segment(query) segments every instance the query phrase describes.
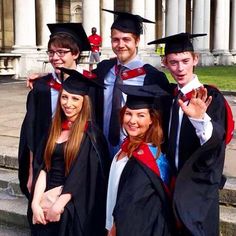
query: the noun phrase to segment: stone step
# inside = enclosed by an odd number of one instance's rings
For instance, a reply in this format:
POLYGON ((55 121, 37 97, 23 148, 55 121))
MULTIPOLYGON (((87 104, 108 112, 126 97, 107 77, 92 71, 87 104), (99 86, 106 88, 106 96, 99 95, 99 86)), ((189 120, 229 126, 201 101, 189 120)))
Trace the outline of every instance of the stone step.
MULTIPOLYGON (((229 205, 236 207, 236 178, 228 177, 227 176, 227 180, 223 189, 221 190, 220 191, 220 204, 229 205)), ((235 217, 236 219, 236 216, 235 217)))
POLYGON ((15 226, 17 227, 28 228, 28 223, 26 215, 27 211, 28 200, 26 198, 22 197, 10 196, 4 189, 0 191, 0 219, 1 225, 15 226))
MULTIPOLYGON (((4 168, 0 168, 0 236, 2 231, 1 229, 4 228, 3 231, 8 233, 4 235, 10 235, 14 236, 19 234, 14 234, 14 229, 18 229, 22 236, 28 234, 28 224, 26 215, 27 209, 27 199, 22 196, 19 186, 18 175, 18 171, 13 169, 4 168)), ((236 236, 236 178, 228 177, 225 185, 224 189, 220 190, 220 220, 221 236, 236 236)))
POLYGON ((23 196, 20 189, 19 184, 18 175, 18 171, 10 169, 0 168, 0 188, 5 190, 10 196, 23 196))
MULTIPOLYGON (((1 223, 0 228, 0 232, 2 232, 1 228, 2 229, 9 233, 5 234, 11 236, 18 235, 28 235, 28 224, 26 215, 27 209, 27 201, 25 198, 9 197, 9 195, 4 193, 5 192, 0 192, 0 221, 1 223), (19 233, 14 235, 14 229, 19 229, 19 233)), ((235 236, 236 230, 236 208, 232 207, 220 206, 220 228, 221 236, 235 236)))
POLYGON ((234 207, 220 206, 220 228, 221 236, 236 236, 236 208, 234 207))
MULTIPOLYGON (((0 151, 0 166, 3 167, 14 169, 18 169, 18 151, 19 135, 17 138, 17 134, 9 136, 7 132, 6 131, 4 137, 1 136, 0 151)), ((14 132, 19 132, 18 130, 14 132)), ((3 132, 2 129, 1 132, 3 132)))
POLYGON ((29 228, 24 228, 17 226, 1 225, 0 226, 0 236, 30 236, 30 232, 29 228))

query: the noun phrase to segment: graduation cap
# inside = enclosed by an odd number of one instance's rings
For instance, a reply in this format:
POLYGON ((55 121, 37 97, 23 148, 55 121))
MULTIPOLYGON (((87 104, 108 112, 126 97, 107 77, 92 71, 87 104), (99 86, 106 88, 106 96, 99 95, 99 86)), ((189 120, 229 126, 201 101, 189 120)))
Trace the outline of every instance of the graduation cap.
POLYGON ((164 38, 158 39, 148 43, 148 45, 153 44, 165 44, 165 55, 172 53, 178 53, 188 51, 194 51, 193 45, 191 41, 191 39, 198 37, 204 36, 208 35, 204 33, 202 34, 196 34, 184 33, 180 33, 178 34, 172 35, 164 38))
POLYGON ((111 29, 117 29, 123 32, 128 33, 133 33, 137 35, 139 35, 143 33, 143 22, 148 23, 155 23, 155 22, 148 20, 138 15, 135 15, 130 13, 117 11, 113 11, 105 9, 101 9, 104 11, 106 11, 114 14, 118 16, 117 17, 114 21, 111 27, 111 29))
POLYGON ((155 84, 153 85, 136 86, 132 85, 119 85, 119 89, 124 93, 127 94, 126 105, 128 108, 133 109, 153 108, 155 107, 155 99, 160 97, 170 95, 165 90, 161 89, 158 85, 155 84))
POLYGON ((50 37, 58 33, 63 33, 67 34, 73 38, 78 45, 81 52, 82 51, 90 51, 91 49, 90 42, 89 44, 88 38, 83 27, 81 23, 56 23, 54 24, 47 24, 48 27, 51 33, 50 37))
POLYGON ((69 77, 63 81, 62 86, 62 88, 68 92, 69 93, 80 95, 88 95, 89 91, 89 88, 92 87, 104 88, 104 86, 100 84, 96 81, 94 79, 88 78, 76 70, 72 69, 69 69, 61 67, 62 68, 57 68, 61 70, 61 72, 65 73, 69 75, 69 77))

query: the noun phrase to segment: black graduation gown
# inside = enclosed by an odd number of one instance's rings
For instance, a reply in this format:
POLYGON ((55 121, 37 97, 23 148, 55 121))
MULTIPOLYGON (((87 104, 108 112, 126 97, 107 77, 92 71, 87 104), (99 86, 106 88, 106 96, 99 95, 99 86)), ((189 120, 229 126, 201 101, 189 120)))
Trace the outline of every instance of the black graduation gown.
MULTIPOLYGON (((106 236, 105 223, 106 199, 107 184, 110 164, 109 154, 106 141, 102 133, 93 125, 89 124, 88 128, 84 135, 78 155, 72 166, 64 184, 62 193, 72 193, 72 198, 65 207, 65 208, 58 226, 59 228, 59 236, 106 236)), ((33 231, 35 227, 31 224, 32 214, 31 208, 29 206, 28 213, 28 218, 33 231)))
MULTIPOLYGON (((207 113, 212 118, 213 130, 212 137, 204 145, 200 146, 199 138, 196 135, 195 130, 188 118, 184 114, 181 126, 179 146, 179 156, 180 168, 177 173, 176 183, 174 193, 174 209, 181 222, 183 223, 183 231, 185 231, 185 235, 203 236, 204 235, 208 236, 219 235, 219 198, 218 189, 222 187, 222 177, 225 154, 225 136, 226 114, 223 95, 219 91, 212 87, 204 85, 208 91, 208 95, 211 95, 213 98, 212 102, 208 108, 207 113)), ((174 159, 172 159, 172 164, 174 163, 174 159)))
POLYGON ((29 93, 27 97, 26 109, 26 113, 21 127, 20 136, 18 155, 19 170, 18 173, 21 191, 29 198, 29 193, 27 187, 27 183, 29 172, 29 154, 31 150, 34 156, 36 152, 42 138, 48 131, 51 121, 52 114, 51 109, 51 96, 50 87, 46 84, 51 75, 48 75, 39 79, 34 83, 34 87, 29 93))
MULTIPOLYGON (((154 84, 158 84, 161 88, 168 92, 170 92, 170 85, 168 80, 165 74, 149 64, 146 64, 142 67, 145 69, 146 73, 144 80, 144 85, 154 84)), ((93 106, 94 107, 96 123, 98 124, 101 130, 103 130, 103 122, 104 100, 104 91, 100 89, 96 89, 98 90, 91 90, 93 106)), ((116 64, 117 64, 117 58, 113 58, 109 60, 104 60, 99 63, 98 63, 97 67, 93 72, 97 75, 99 82, 103 84, 104 82, 105 77, 111 68, 116 64)), ((165 105, 161 106, 161 110, 163 110, 163 114, 166 114, 167 110, 165 112, 166 106, 165 105)), ((159 101, 159 106, 165 103, 165 99, 159 101)))
POLYGON ((173 230, 174 226, 171 210, 170 211, 171 205, 170 200, 166 193, 161 179, 150 169, 132 156, 127 163, 121 175, 118 189, 116 205, 113 212, 114 220, 116 227, 116 236, 160 236, 175 235, 173 230))

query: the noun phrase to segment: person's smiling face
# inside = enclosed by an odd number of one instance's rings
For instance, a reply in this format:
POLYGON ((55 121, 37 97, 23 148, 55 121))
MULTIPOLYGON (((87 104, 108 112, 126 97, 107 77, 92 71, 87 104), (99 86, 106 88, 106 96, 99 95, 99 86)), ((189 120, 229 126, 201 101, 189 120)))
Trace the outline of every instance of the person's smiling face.
POLYGON ((126 108, 123 118, 123 127, 126 131, 131 139, 137 137, 142 137, 147 131, 152 123, 151 117, 149 111, 150 110, 145 108, 143 109, 137 109, 133 110, 128 108, 126 108))
POLYGON ((52 46, 48 49, 49 55, 49 61, 55 70, 56 73, 60 73, 60 71, 55 68, 57 67, 63 67, 71 69, 76 69, 76 59, 78 58, 79 54, 73 54, 70 49, 66 48, 61 48, 50 45, 52 46), (50 55, 51 54, 53 55, 50 55))
POLYGON ((137 49, 140 39, 139 37, 131 33, 127 33, 120 31, 116 29, 112 29, 111 34, 111 43, 113 52, 115 53, 119 61, 123 64, 125 64, 132 60, 136 55, 137 53, 137 49))
POLYGON ((75 121, 76 119, 79 115, 81 111, 83 105, 84 97, 80 95, 68 93, 66 90, 62 90, 60 101, 62 109, 63 110, 65 115, 69 121, 75 121))

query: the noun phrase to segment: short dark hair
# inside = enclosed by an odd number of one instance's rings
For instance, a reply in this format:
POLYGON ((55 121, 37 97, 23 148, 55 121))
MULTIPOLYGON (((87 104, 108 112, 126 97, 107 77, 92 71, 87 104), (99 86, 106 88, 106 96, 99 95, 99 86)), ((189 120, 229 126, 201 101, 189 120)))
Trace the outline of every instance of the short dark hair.
MULTIPOLYGON (((80 54, 80 49, 78 45, 73 38, 69 35, 65 33, 58 33, 50 37, 50 38, 48 42, 48 49, 49 51, 52 45, 56 47, 66 48, 70 49, 72 54, 80 54)), ((77 62, 79 61, 80 57, 80 55, 77 60, 77 62)))

